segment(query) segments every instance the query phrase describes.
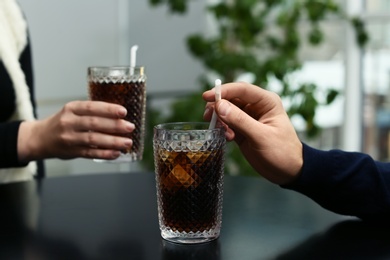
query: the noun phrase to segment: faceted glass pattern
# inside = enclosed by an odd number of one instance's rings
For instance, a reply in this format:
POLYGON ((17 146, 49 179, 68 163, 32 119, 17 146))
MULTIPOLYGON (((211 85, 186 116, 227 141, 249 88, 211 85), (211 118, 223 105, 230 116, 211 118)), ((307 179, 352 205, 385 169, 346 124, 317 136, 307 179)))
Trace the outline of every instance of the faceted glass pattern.
POLYGON ((91 100, 101 101, 119 104, 123 106, 127 109, 127 116, 123 119, 127 120, 135 125, 135 130, 131 133, 125 134, 123 135, 133 140, 133 144, 130 149, 122 151, 121 156, 113 161, 132 161, 141 160, 143 155, 144 147, 145 118, 146 102, 146 78, 143 67, 129 68, 131 67, 90 67, 88 70, 89 94, 91 100))
POLYGON ((208 130, 208 123, 170 123, 156 126, 154 130, 154 152, 159 221, 162 237, 167 240, 180 243, 196 243, 210 241, 217 238, 220 232, 222 216, 223 183, 224 167, 225 139, 223 128, 219 128, 208 130))

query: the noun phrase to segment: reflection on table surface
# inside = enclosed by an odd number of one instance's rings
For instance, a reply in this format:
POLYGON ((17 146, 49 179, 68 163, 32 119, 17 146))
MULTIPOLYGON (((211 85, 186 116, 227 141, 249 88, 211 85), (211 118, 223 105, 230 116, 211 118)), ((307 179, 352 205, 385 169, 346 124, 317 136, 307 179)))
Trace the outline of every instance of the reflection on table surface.
POLYGON ((161 239, 158 226, 154 173, 138 173, 124 174, 106 173, 108 174, 49 178, 39 183, 29 182, 0 185, 0 259, 202 259, 370 259, 385 259, 390 258, 389 238, 386 227, 364 223, 354 218, 340 216, 325 210, 301 194, 286 190, 267 182, 261 178, 247 177, 225 177, 223 219, 221 238, 210 243, 195 245, 181 245, 168 242, 161 239))

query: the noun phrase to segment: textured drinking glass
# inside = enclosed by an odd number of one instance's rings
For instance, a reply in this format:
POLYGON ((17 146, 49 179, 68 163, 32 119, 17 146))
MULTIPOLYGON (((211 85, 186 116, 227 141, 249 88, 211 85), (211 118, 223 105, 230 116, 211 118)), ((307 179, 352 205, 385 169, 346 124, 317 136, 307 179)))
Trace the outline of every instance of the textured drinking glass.
MULTIPOLYGON (((142 160, 144 148, 145 122, 146 96, 146 76, 144 72, 144 67, 88 67, 88 88, 90 100, 102 101, 119 104, 123 106, 128 110, 125 119, 131 122, 135 125, 135 130, 131 133, 123 135, 132 139, 133 140, 133 144, 131 148, 127 150, 123 150, 120 156, 116 159, 108 162, 121 162, 142 160)), ((105 160, 96 160, 100 162, 105 160)))
POLYGON ((169 241, 179 243, 200 243, 210 241, 219 237, 222 220, 223 180, 224 171, 225 141, 224 129, 220 127, 209 130, 208 123, 196 122, 184 122, 180 123, 173 123, 161 124, 154 127, 154 136, 153 141, 159 223, 162 237, 169 241))

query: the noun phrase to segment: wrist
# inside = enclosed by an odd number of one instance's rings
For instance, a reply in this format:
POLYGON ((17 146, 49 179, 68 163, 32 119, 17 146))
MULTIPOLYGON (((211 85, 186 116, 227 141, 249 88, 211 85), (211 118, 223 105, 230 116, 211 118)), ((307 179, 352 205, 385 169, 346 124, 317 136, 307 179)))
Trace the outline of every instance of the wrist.
POLYGON ((39 153, 39 137, 35 135, 34 134, 37 121, 23 121, 20 125, 18 135, 17 148, 19 161, 22 162, 26 163, 40 158, 39 153))

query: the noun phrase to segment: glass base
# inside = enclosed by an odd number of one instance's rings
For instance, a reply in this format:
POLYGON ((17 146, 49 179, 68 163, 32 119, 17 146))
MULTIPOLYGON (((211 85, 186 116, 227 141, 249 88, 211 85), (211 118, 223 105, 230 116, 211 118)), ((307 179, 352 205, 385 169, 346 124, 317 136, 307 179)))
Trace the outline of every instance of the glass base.
POLYGON ((92 160, 96 162, 113 163, 124 163, 138 161, 142 160, 142 155, 134 153, 130 153, 124 154, 120 153, 122 154, 117 158, 113 160, 95 159, 92 160))
POLYGON ((217 239, 219 236, 220 231, 208 231, 193 233, 179 232, 169 231, 165 230, 167 231, 161 231, 161 234, 162 238, 170 242, 182 244, 196 244, 210 242, 217 239))

